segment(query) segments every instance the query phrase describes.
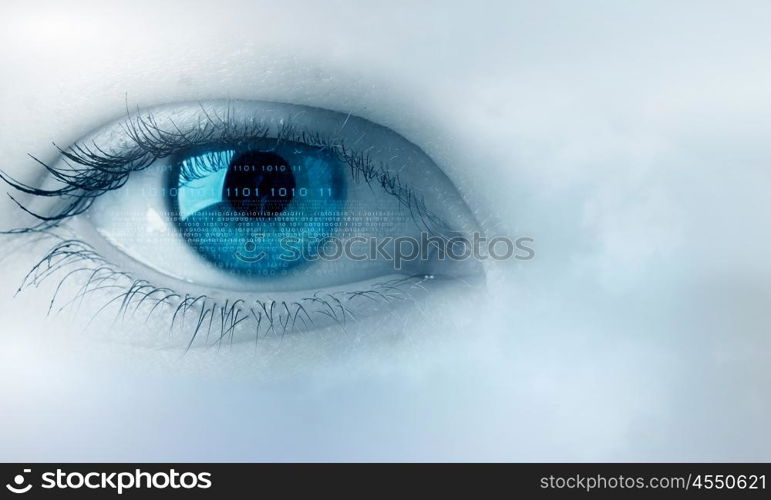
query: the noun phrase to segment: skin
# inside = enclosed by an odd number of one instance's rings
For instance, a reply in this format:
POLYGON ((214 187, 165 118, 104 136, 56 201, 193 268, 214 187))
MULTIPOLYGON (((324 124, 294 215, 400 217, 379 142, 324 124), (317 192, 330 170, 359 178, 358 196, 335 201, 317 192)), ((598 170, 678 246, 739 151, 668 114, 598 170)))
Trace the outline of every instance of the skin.
MULTIPOLYGON (((700 2, 647 2, 632 6, 614 2, 500 2, 480 8, 479 3, 321 2, 78 3, 5 2, 0 9, 0 110, 0 147, 4 171, 25 182, 40 182, 40 171, 27 154, 55 161, 51 140, 65 146, 123 114, 126 106, 221 98, 274 100, 349 112, 393 129, 424 149, 449 176, 488 233, 534 237, 535 260, 488 264, 486 289, 444 291, 397 315, 351 325, 345 333, 329 331, 215 350, 190 351, 134 344, 132 335, 141 330, 164 336, 161 326, 104 321, 87 327, 75 312, 45 318, 50 291, 44 288, 12 297, 21 278, 40 255, 11 238, 4 239, 0 294, 0 393, 3 398, 0 458, 14 461, 427 460, 771 460, 768 311, 771 229, 768 225, 771 151, 763 132, 771 126, 769 5, 743 1, 729 8, 700 2)), ((0 221, 6 229, 28 223, 10 201, 1 201, 0 221)))

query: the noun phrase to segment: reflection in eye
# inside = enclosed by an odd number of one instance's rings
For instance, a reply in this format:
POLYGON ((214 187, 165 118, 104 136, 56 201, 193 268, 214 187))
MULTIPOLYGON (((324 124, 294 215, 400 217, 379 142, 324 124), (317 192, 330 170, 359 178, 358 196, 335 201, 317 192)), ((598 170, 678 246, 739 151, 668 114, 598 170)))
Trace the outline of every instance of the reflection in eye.
POLYGON ((19 205, 42 221, 24 232, 45 233, 57 241, 27 276, 26 285, 35 285, 52 275, 61 277, 57 295, 67 280, 77 281, 77 292, 70 299, 55 296, 51 303, 61 309, 71 302, 93 296, 102 296, 98 311, 115 309, 120 316, 168 311, 167 323, 189 333, 188 346, 310 330, 390 311, 399 304, 412 302, 440 287, 472 283, 483 277, 478 261, 446 259, 447 249, 467 242, 477 223, 450 180, 419 148, 387 128, 353 116, 311 107, 253 101, 215 101, 169 105, 142 111, 105 126, 61 152, 61 160, 46 167, 50 175, 43 187, 28 186, 2 175, 16 189, 54 202, 42 207, 19 205), (79 237, 63 236, 73 230, 79 237))

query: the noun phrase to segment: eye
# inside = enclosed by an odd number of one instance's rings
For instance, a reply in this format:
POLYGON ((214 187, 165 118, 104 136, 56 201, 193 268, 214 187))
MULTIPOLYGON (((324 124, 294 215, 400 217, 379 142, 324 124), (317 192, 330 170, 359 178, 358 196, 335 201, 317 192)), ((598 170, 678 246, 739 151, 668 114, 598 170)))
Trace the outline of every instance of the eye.
MULTIPOLYGON (((129 292, 112 299, 123 312, 134 303, 188 313, 193 308, 198 315, 196 331, 207 318, 227 310, 233 318, 228 334, 254 336, 255 328, 235 328, 243 322, 264 324, 265 332, 307 330, 384 312, 445 286, 473 283, 483 278, 482 267, 467 252, 472 233, 479 231, 473 216, 448 176, 417 146, 391 130, 358 117, 317 108, 255 101, 213 101, 168 105, 142 111, 106 125, 61 152, 60 162, 47 167, 52 176, 42 189, 8 181, 18 188, 55 201, 42 212, 27 209, 44 220, 40 227, 48 232, 66 223, 80 238, 60 241, 41 263, 62 262, 60 275, 87 260, 95 261, 82 272, 92 272, 84 290, 121 280, 129 292)), ((37 280, 40 266, 31 272, 31 280, 37 280)))

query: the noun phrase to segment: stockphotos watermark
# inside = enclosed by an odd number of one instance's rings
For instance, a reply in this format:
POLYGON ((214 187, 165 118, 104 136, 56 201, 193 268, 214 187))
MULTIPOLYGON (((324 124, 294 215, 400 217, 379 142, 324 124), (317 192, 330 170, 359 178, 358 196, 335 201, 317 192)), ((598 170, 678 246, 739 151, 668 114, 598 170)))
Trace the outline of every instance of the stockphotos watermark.
POLYGON ((26 476, 32 473, 32 469, 23 469, 23 474, 16 474, 10 483, 6 483, 7 490, 15 494, 25 494, 37 486, 45 490, 62 489, 76 490, 85 488, 91 490, 103 490, 123 494, 125 490, 136 489, 172 489, 176 490, 209 489, 212 485, 211 472, 179 472, 173 468, 167 471, 155 472, 144 471, 138 468, 131 471, 114 472, 96 471, 90 472, 68 471, 58 468, 54 471, 46 471, 41 473, 39 483, 35 484, 26 476))
POLYGON ((385 237, 372 236, 368 237, 360 236, 341 238, 332 236, 320 238, 313 235, 291 236, 276 238, 257 233, 245 241, 241 249, 235 253, 235 258, 248 263, 257 263, 267 258, 274 259, 277 252, 280 260, 289 262, 298 261, 331 261, 346 259, 353 261, 380 260, 392 262, 395 270, 401 270, 405 263, 417 261, 461 261, 473 259, 478 260, 532 260, 535 256, 534 239, 526 236, 514 239, 504 236, 487 237, 479 233, 474 233, 469 237, 457 235, 453 236, 439 236, 425 232, 416 237, 411 236, 385 237))

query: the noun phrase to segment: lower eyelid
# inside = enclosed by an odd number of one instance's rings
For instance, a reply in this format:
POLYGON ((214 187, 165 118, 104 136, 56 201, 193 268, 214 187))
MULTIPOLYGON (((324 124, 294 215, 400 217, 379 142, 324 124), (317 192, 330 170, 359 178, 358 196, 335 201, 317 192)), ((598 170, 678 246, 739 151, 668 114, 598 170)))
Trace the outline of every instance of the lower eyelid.
MULTIPOLYGON (((257 340, 264 338, 346 325, 395 307, 411 305, 427 295, 429 288, 441 285, 441 280, 432 276, 408 276, 374 281, 361 288, 300 294, 293 298, 228 298, 203 295, 180 294, 168 288, 158 287, 146 281, 134 279, 129 273, 117 270, 83 241, 65 238, 49 231, 37 231, 21 236, 42 238, 48 249, 26 276, 19 290, 36 287, 50 281, 54 286, 47 313, 54 316, 88 299, 95 308, 89 322, 102 318, 109 320, 138 320, 147 324, 152 318, 168 327, 169 336, 159 336, 173 345, 187 348, 257 340)), ((160 332, 154 331, 145 334, 156 341, 160 332)), ((144 337, 139 330, 137 338, 144 337)))

